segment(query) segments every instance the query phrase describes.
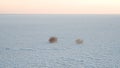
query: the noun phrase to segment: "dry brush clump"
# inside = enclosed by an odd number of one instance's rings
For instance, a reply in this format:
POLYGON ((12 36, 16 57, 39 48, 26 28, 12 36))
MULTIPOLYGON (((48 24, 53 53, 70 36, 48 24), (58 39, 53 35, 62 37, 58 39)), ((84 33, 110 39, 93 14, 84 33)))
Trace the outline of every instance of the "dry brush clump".
POLYGON ((50 37, 49 39, 49 43, 57 43, 58 40, 57 37, 50 37))
POLYGON ((75 40, 76 44, 83 44, 83 40, 81 39, 77 39, 75 40))

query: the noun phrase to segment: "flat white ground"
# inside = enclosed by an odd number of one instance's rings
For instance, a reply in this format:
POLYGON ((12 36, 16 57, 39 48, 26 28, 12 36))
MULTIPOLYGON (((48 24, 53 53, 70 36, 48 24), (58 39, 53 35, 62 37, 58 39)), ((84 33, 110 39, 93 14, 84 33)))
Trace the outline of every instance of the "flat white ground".
POLYGON ((49 21, 40 21, 39 19, 29 20, 13 20, 10 22, 19 22, 19 24, 17 23, 6 23, 10 21, 11 20, 0 20, 4 23, 0 24, 0 68, 120 68, 120 20, 116 21, 116 19, 112 20, 106 17, 104 21, 104 18, 97 20, 93 20, 94 18, 91 20, 88 19, 88 21, 82 19, 82 21, 78 19, 71 20, 62 18, 61 24, 59 21, 61 20, 54 20, 44 19, 49 21), (58 37, 58 43, 52 44, 49 43, 48 40, 50 36, 54 36, 58 37), (78 38, 83 39, 84 43, 80 45, 76 44, 75 41, 78 38), (27 22, 28 23, 23 23, 23 22, 27 22), (38 22, 36 23, 33 22, 38 22))

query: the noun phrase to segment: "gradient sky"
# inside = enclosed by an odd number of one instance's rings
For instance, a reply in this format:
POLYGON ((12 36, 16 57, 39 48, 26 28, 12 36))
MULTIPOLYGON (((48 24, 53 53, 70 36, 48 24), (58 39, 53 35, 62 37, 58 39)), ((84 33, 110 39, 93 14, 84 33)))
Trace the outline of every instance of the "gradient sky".
POLYGON ((0 0, 0 14, 120 14, 120 0, 0 0))

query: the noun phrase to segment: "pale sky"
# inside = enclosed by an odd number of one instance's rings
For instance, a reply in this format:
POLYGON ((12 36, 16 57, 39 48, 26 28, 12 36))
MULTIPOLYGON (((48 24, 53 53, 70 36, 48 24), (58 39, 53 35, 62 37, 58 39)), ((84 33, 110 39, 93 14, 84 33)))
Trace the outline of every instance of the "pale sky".
POLYGON ((120 14, 120 0, 0 0, 0 14, 120 14))

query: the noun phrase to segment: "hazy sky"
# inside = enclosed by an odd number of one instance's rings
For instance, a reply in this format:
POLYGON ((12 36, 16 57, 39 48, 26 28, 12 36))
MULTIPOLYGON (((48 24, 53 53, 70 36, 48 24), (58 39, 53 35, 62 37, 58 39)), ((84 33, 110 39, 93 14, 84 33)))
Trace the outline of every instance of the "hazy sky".
POLYGON ((120 14, 120 0, 0 0, 0 14, 120 14))

